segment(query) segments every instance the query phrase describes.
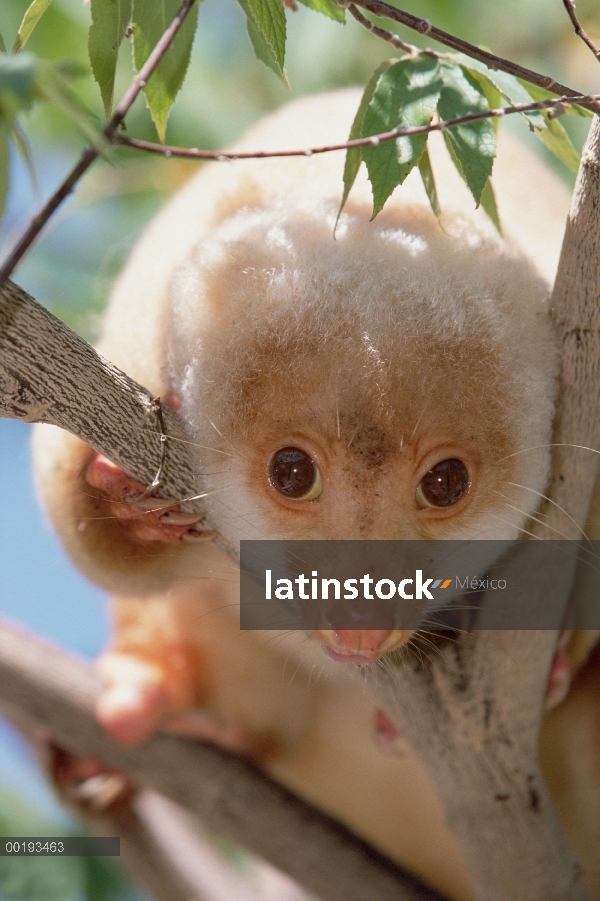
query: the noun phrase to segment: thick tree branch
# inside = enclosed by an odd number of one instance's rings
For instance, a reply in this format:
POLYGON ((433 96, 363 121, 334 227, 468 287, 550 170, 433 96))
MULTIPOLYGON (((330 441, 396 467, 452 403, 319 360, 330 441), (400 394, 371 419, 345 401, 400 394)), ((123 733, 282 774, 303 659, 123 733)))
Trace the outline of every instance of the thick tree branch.
MULTIPOLYGON (((11 281, 0 288, 0 416, 57 425, 79 436, 98 451, 107 455, 132 476, 147 484, 152 482, 161 465, 162 446, 151 394, 115 367, 86 342, 11 281)), ((195 499, 196 487, 189 449, 189 440, 180 418, 169 408, 162 406, 162 413, 168 438, 166 458, 160 486, 156 493, 163 497, 176 499, 189 509, 201 509, 195 499)))
MULTIPOLYGON (((546 76, 484 50, 436 27, 427 19, 420 18, 380 0, 354 0, 354 5, 369 11, 378 17, 390 19, 410 28, 418 33, 426 35, 446 46, 484 63, 492 70, 501 70, 506 72, 558 95, 575 96, 578 92, 546 76)), ((592 103, 585 106, 595 112, 600 112, 600 104, 592 103)), ((351 0, 337 0, 343 6, 348 6, 351 0)))
POLYGON ((100 691, 100 683, 88 665, 3 620, 0 625, 0 709, 19 729, 50 732, 57 744, 76 755, 97 757, 109 767, 123 771, 137 787, 157 790, 196 815, 205 826, 271 862, 325 901, 441 901, 440 897, 394 866, 344 827, 291 794, 250 763, 211 746, 159 734, 139 749, 124 748, 111 741, 95 720, 93 713, 100 691))
POLYGON ((107 142, 111 141, 137 97, 144 87, 171 44, 193 5, 196 0, 183 0, 176 15, 163 34, 132 82, 107 124, 100 134, 96 145, 85 149, 79 161, 42 208, 32 219, 28 228, 0 269, 0 286, 8 279, 37 238, 45 225, 63 201, 73 190, 78 181, 104 149, 107 142))

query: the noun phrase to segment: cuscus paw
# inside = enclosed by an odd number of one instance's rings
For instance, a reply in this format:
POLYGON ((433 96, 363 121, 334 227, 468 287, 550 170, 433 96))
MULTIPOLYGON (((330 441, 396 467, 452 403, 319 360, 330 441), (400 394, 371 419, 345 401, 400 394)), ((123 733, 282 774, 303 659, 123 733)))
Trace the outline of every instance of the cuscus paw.
POLYGON ((547 680, 545 700, 545 711, 551 710, 564 700, 569 691, 573 677, 572 666, 567 651, 567 646, 573 634, 572 630, 561 630, 547 680))
POLYGON ((101 761, 91 757, 78 757, 55 744, 51 739, 44 743, 43 754, 48 772, 53 785, 65 802, 84 814, 97 815, 114 815, 124 811, 131 803, 136 791, 125 775, 118 771, 107 768, 101 761))
POLYGON ((96 717, 114 740, 121 744, 133 746, 141 744, 158 731, 166 732, 210 742, 234 753, 255 757, 255 743, 245 733, 243 729, 195 706, 194 693, 190 686, 188 662, 183 652, 171 651, 161 663, 142 659, 131 654, 111 651, 103 655, 96 664, 105 684, 105 689, 96 707, 96 717))
POLYGON ((132 478, 106 457, 96 453, 86 469, 85 477, 89 485, 98 490, 103 496, 107 510, 107 514, 118 519, 132 536, 143 541, 158 541, 172 543, 183 541, 195 542, 212 538, 214 533, 203 528, 201 524, 202 516, 196 513, 182 513, 176 501, 164 500, 151 495, 146 496, 146 486, 132 478))

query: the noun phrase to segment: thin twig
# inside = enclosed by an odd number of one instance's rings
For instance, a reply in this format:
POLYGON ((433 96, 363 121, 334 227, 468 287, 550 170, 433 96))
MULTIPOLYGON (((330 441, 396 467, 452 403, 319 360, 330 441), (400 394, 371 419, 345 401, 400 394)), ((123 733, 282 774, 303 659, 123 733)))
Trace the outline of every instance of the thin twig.
MULTIPOLYGON (((364 28, 377 37, 391 44, 398 50, 411 54, 418 52, 418 48, 401 40, 395 33, 377 26, 368 20, 357 8, 354 3, 350 3, 347 7, 348 11, 364 28)), ((432 50, 431 54, 438 56, 432 50)))
POLYGON ((563 0, 563 3, 574 27, 575 32, 591 50, 596 58, 600 61, 600 50, 594 43, 581 25, 576 14, 574 0, 563 0))
MULTIPOLYGON (((552 93, 566 96, 569 100, 579 93, 575 90, 554 80, 550 77, 526 68, 482 49, 436 27, 427 19, 420 18, 397 8, 381 0, 355 0, 355 4, 379 17, 388 18, 412 29, 418 33, 429 36, 435 40, 487 65, 491 70, 501 70, 547 90, 552 93)), ((600 103, 581 104, 595 113, 600 112, 600 103)), ((339 4, 347 8, 350 0, 338 0, 339 4)))
POLYGON ((171 157, 228 162, 240 159, 258 159, 278 157, 308 156, 356 147, 375 146, 383 142, 401 137, 409 137, 447 129, 471 122, 518 113, 523 113, 546 109, 561 108, 563 104, 575 102, 583 106, 592 102, 600 104, 600 95, 583 95, 579 94, 560 97, 528 104, 520 104, 469 114, 452 119, 439 121, 429 125, 402 128, 398 127, 387 132, 345 142, 302 149, 271 151, 251 151, 231 153, 220 151, 209 151, 157 144, 120 135, 115 135, 113 143, 156 154, 171 157))
POLYGON ((101 153, 107 140, 111 142, 115 134, 135 100, 146 84, 172 42, 196 0, 182 0, 179 10, 159 40, 146 61, 134 79, 105 127, 100 134, 96 145, 86 148, 77 164, 39 212, 32 219, 28 228, 0 269, 0 287, 4 284, 36 239, 57 208, 72 191, 81 177, 101 153))

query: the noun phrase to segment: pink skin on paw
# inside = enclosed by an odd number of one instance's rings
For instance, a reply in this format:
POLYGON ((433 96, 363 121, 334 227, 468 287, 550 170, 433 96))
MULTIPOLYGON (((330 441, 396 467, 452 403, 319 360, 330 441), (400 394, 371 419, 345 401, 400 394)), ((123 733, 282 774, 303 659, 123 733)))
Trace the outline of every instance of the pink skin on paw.
POLYGON ((119 520, 124 528, 135 538, 145 541, 158 541, 166 543, 175 543, 184 540, 200 541, 212 538, 214 533, 206 530, 196 530, 195 525, 199 519, 199 515, 181 512, 177 504, 170 504, 151 495, 135 503, 135 499, 141 497, 146 490, 146 486, 130 477, 110 460, 102 455, 96 453, 87 468, 85 475, 87 482, 104 495, 109 514, 119 520))
POLYGON ((148 739, 158 727, 165 715, 169 713, 175 702, 168 690, 165 672, 159 666, 125 654, 111 653, 103 656, 98 662, 97 666, 107 686, 96 707, 96 717, 115 741, 127 745, 137 745, 148 739))
POLYGON ((58 746, 50 739, 45 739, 44 744, 44 758, 51 779, 55 787, 64 799, 86 812, 99 812, 111 815, 127 810, 136 790, 124 774, 106 767, 101 761, 91 757, 78 757, 58 746))
POLYGON ((210 742, 231 752, 253 756, 253 744, 237 726, 220 720, 200 709, 192 708, 191 691, 186 687, 184 673, 178 684, 174 674, 158 665, 127 654, 112 652, 102 656, 96 665, 107 685, 96 707, 96 718, 115 741, 123 745, 133 746, 143 743, 158 730, 210 742))

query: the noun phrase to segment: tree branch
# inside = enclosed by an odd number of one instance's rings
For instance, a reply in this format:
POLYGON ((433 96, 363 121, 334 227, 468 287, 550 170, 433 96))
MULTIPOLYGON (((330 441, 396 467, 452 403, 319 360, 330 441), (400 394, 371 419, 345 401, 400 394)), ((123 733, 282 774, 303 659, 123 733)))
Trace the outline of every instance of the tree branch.
POLYGON ((48 221, 63 201, 73 190, 78 181, 103 150, 106 142, 110 142, 125 116, 144 87, 171 44, 193 5, 196 0, 182 0, 180 8, 129 87, 107 124, 100 134, 96 145, 85 149, 79 161, 42 208, 32 219, 29 226, 0 269, 0 287, 10 277, 18 264, 33 244, 48 221))
POLYGON ((294 796, 250 763, 212 746, 159 734, 137 750, 114 744, 94 719, 93 711, 100 693, 100 683, 90 666, 2 619, 0 631, 0 709, 19 729, 49 732, 59 746, 78 756, 92 756, 127 774, 136 787, 157 790, 197 816, 206 827, 266 859, 325 901, 442 901, 439 896, 393 865, 343 826, 294 796))
POLYGON ((113 143, 165 156, 224 162, 229 162, 241 159, 257 159, 281 157, 308 156, 356 147, 374 146, 389 140, 443 131, 469 122, 515 114, 547 109, 561 109, 563 104, 576 102, 579 106, 591 101, 600 101, 600 95, 579 95, 575 97, 566 95, 548 100, 497 108, 481 112, 467 114, 448 120, 442 120, 429 125, 406 127, 398 127, 387 132, 341 143, 301 149, 274 151, 249 151, 232 154, 221 151, 208 151, 158 144, 119 135, 115 136, 113 143))
POLYGON ((585 31, 581 25, 576 14, 574 0, 563 0, 563 3, 574 27, 575 33, 579 36, 592 52, 598 61, 600 61, 600 50, 585 31))
MULTIPOLYGON (((354 4, 382 18, 388 18, 410 28, 418 33, 426 35, 446 46, 484 63, 492 70, 501 70, 558 95, 565 95, 569 98, 574 97, 578 92, 546 76, 484 50, 436 27, 427 19, 420 18, 380 0, 353 0, 354 4)), ((600 112, 600 103, 582 104, 594 112, 600 112)), ((352 0, 337 0, 342 6, 347 7, 352 0)))

